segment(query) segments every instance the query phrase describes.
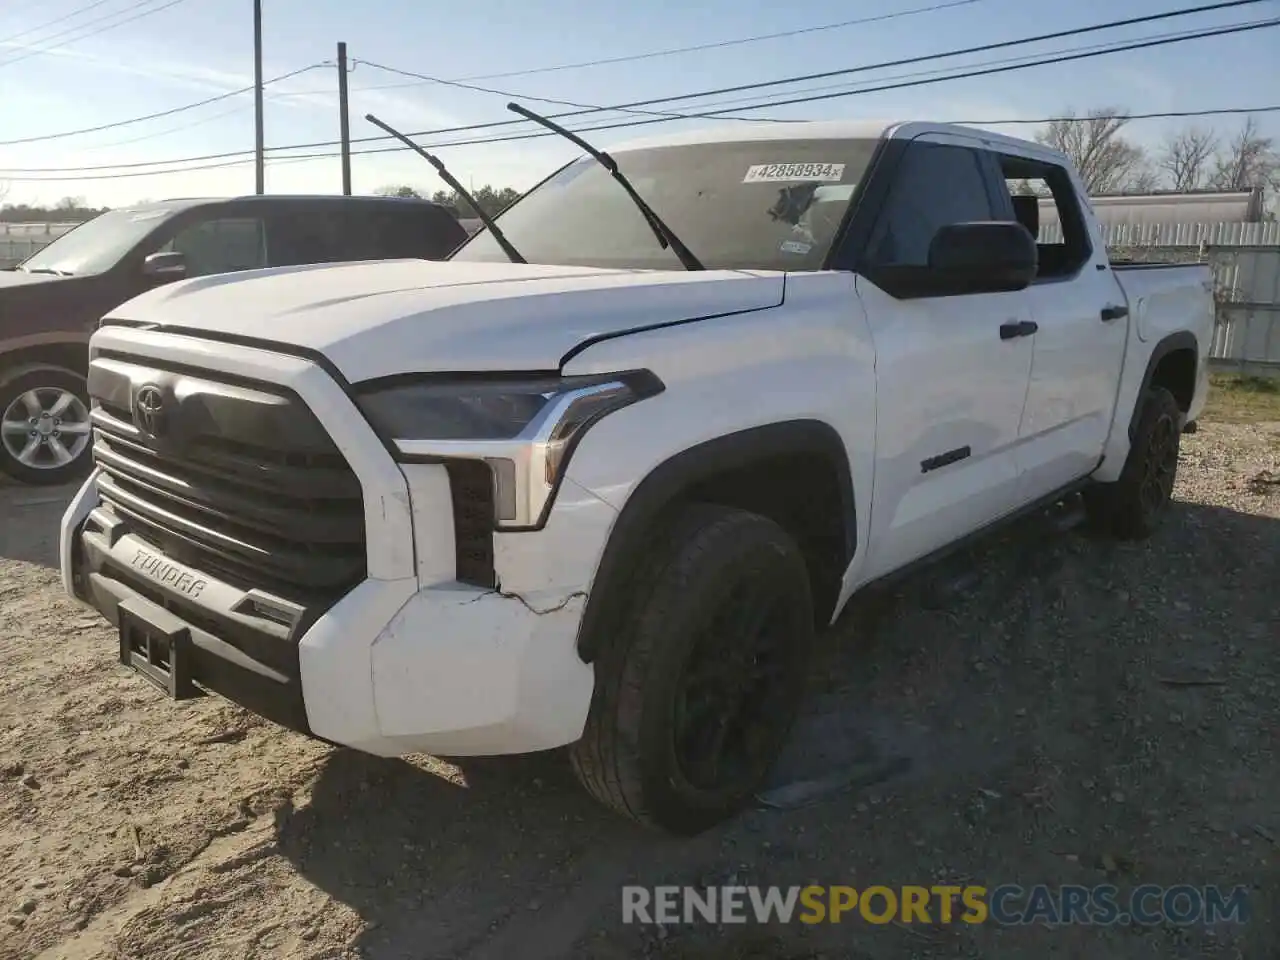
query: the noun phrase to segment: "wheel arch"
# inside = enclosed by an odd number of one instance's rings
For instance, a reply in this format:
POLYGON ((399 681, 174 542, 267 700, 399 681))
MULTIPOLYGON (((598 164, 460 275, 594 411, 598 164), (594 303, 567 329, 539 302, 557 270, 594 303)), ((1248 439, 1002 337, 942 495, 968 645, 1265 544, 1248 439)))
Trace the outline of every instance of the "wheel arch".
POLYGON ((1194 395, 1196 374, 1199 358, 1199 344, 1194 334, 1189 331, 1180 331, 1168 335, 1156 343, 1150 355, 1128 424, 1128 439, 1132 442, 1140 419, 1144 397, 1152 386, 1163 386, 1173 393, 1184 413, 1188 411, 1194 395))
POLYGON ((88 338, 71 334, 61 335, 56 334, 37 337, 21 338, 0 342, 0 384, 34 367, 49 366, 61 367, 83 377, 87 376, 89 363, 88 350, 88 338))
MULTIPOLYGON (((766 515, 777 512, 759 508, 759 498, 777 495, 791 467, 814 465, 819 472, 795 477, 795 492, 821 491, 820 503, 804 505, 818 510, 813 519, 819 522, 832 519, 830 513, 835 510, 836 527, 827 546, 838 569, 824 591, 815 583, 815 612, 829 618, 837 598, 840 578, 853 558, 857 543, 857 515, 849 456, 839 433, 828 423, 814 419, 798 419, 752 427, 709 440, 676 453, 651 470, 631 493, 614 523, 596 569, 577 637, 578 655, 586 662, 593 662, 601 640, 622 611, 634 562, 670 509, 680 503, 704 501, 756 509, 766 515), (744 486, 742 480, 758 471, 765 487, 744 486)), ((808 517, 806 509, 797 512, 804 517, 789 526, 790 533, 808 517)), ((811 567, 819 561, 811 548, 805 551, 811 567)))

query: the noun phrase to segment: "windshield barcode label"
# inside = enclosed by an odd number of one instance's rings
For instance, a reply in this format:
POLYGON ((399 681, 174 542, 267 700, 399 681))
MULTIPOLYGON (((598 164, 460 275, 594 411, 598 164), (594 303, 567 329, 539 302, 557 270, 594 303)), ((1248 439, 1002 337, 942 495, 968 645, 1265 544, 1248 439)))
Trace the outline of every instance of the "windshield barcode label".
POLYGON ((796 180, 830 182, 840 182, 846 165, 842 163, 773 163, 753 165, 747 171, 742 183, 751 183, 787 181, 796 180))

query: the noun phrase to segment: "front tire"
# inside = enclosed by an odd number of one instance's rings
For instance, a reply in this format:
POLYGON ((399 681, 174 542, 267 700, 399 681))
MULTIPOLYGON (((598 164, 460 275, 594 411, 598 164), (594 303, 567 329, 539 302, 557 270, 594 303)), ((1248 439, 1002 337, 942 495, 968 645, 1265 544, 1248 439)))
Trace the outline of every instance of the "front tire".
POLYGON ((656 539, 634 578, 628 612, 615 635, 605 638, 595 663, 596 689, 583 737, 569 750, 574 771, 587 790, 602 803, 640 823, 677 835, 695 834, 738 813, 759 789, 785 743, 804 688, 815 632, 810 582, 804 558, 794 540, 773 520, 741 510, 697 503, 682 510, 656 539))
POLYGON ((1084 497, 1088 517, 1095 528, 1120 540, 1140 540, 1151 536, 1160 526, 1167 514, 1175 483, 1180 447, 1182 411, 1173 395, 1165 388, 1153 387, 1142 397, 1142 410, 1129 453, 1119 478, 1113 483, 1097 485, 1086 490, 1084 497))
POLYGON ((89 400, 85 378, 66 368, 42 365, 18 368, 0 383, 0 470, 22 483, 41 486, 66 484, 83 476, 91 467, 91 429, 89 419, 89 400))

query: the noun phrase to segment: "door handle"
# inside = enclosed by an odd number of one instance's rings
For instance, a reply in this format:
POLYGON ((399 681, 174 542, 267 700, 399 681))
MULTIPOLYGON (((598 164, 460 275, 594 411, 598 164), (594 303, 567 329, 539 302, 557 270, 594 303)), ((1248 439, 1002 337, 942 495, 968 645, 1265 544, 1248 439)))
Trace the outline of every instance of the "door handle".
POLYGON ((1127 305, 1109 305, 1102 308, 1100 313, 1102 322, 1107 322, 1128 316, 1129 310, 1127 305))
POLYGON ((1038 323, 1031 321, 1011 321, 1000 325, 1000 339, 1005 340, 1034 335, 1038 330, 1038 323))

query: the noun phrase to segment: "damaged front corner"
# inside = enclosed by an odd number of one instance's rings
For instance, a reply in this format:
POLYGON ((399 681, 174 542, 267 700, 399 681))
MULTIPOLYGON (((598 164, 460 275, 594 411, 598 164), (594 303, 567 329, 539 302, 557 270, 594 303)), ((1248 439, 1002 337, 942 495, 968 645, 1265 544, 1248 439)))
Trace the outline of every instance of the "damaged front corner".
POLYGON ((563 594, 557 599, 555 591, 539 591, 539 598, 537 602, 531 601, 520 593, 503 591, 500 584, 497 588, 486 591, 465 601, 465 604, 473 604, 491 598, 496 598, 517 601, 530 612, 538 616, 544 616, 565 610, 575 600, 586 600, 588 596, 587 590, 577 590, 563 594))
POLYGON ((528 752, 562 746, 580 737, 594 688, 594 669, 577 657, 576 638, 588 590, 571 588, 528 591, 482 590, 454 583, 419 590, 373 648, 374 692, 380 733, 408 752, 431 752, 458 755, 528 752))
POLYGON ((579 599, 585 601, 588 595, 586 590, 579 590, 569 593, 558 601, 546 606, 536 606, 519 593, 509 592, 504 592, 499 589, 494 591, 496 595, 506 599, 514 599, 520 602, 528 610, 538 616, 543 616, 565 610, 572 601, 579 599))

